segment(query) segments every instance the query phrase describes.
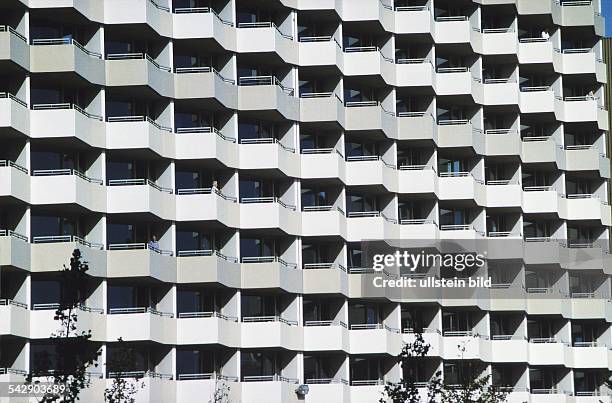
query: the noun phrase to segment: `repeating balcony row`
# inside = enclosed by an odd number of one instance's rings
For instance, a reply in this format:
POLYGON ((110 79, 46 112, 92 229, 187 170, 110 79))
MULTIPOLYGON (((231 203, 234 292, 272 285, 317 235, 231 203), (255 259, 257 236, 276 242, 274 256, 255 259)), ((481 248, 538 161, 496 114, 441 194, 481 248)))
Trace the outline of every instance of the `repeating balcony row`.
MULTIPOLYGON (((148 149, 162 157, 176 160, 217 159, 228 167, 246 169, 278 169, 289 176, 306 178, 335 177, 350 181, 350 164, 345 164, 343 154, 333 148, 301 150, 300 156, 294 147, 284 145, 282 139, 266 138, 238 140, 228 132, 211 127, 188 127, 175 129, 176 133, 144 116, 108 118, 108 123, 71 105, 62 110, 28 110, 14 98, 8 97, 0 100, 1 119, 0 126, 9 132, 14 130, 34 138, 58 138, 73 137, 93 147, 119 150, 148 149)), ((516 129, 480 130, 468 120, 435 122, 430 114, 420 113, 407 117, 396 117, 386 112, 379 106, 345 107, 334 97, 302 100, 309 107, 303 109, 304 114, 310 114, 318 122, 340 120, 347 130, 381 130, 390 138, 400 140, 432 140, 439 148, 471 147, 480 155, 518 155, 524 163, 554 163, 562 170, 584 170, 599 171, 602 177, 609 177, 609 160, 597 144, 577 147, 558 145, 554 137, 521 137, 516 129)), ((382 178, 383 166, 389 166, 381 160, 368 162, 382 178)), ((568 109, 581 112, 580 102, 572 102, 568 109)), ((605 111, 590 105, 593 109, 606 115, 605 111)), ((390 190, 398 187, 391 185, 390 190)))
MULTIPOLYGON (((219 73, 211 67, 180 67, 172 68, 144 53, 107 54, 105 61, 101 53, 90 51, 73 39, 67 38, 33 40, 33 45, 28 45, 23 36, 10 27, 0 28, 0 43, 6 44, 0 58, 13 61, 32 73, 75 72, 94 84, 111 86, 148 85, 163 96, 181 98, 189 94, 190 76, 194 73, 214 72, 227 84, 236 83, 236 79, 227 73, 219 73)), ((468 68, 449 68, 435 67, 432 62, 436 58, 394 58, 392 51, 384 51, 375 46, 349 47, 343 49, 333 36, 325 37, 307 37, 301 42, 291 42, 292 54, 287 63, 298 66, 337 66, 344 76, 379 75, 389 85, 400 87, 421 86, 432 86, 438 94, 474 93, 481 94, 482 90, 473 92, 469 76, 448 73, 468 72, 468 68), (454 82, 458 77, 461 82, 454 82)), ((550 40, 539 38, 523 38, 519 40, 514 32, 485 34, 483 44, 498 47, 497 53, 518 55, 518 64, 551 63, 555 72, 562 74, 593 74, 600 83, 606 83, 605 65, 592 48, 578 48, 556 49, 550 40)), ((270 23, 270 28, 242 29, 238 31, 247 31, 245 37, 250 43, 238 52, 274 52, 286 57, 287 49, 274 37, 282 34, 270 23)), ((508 97, 482 96, 477 99, 479 103, 519 103, 515 93, 508 97)), ((466 26, 467 36, 480 35, 481 30, 473 30, 466 26)), ((516 93, 518 86, 505 85, 516 93)), ((453 39, 458 38, 456 31, 452 31, 453 39)))
MULTIPOLYGON (((287 260, 298 260, 287 256, 244 256, 240 258, 226 255, 231 253, 212 250, 180 250, 175 257, 173 252, 142 244, 111 244, 105 251, 100 244, 91 243, 74 236, 40 237, 29 243, 26 238, 16 233, 4 231, 0 237, 1 252, 0 265, 38 273, 53 273, 60 269, 74 248, 79 248, 91 266, 90 274, 95 277, 124 278, 151 278, 168 283, 190 284, 203 283, 218 283, 231 288, 264 288, 284 290, 290 293, 309 294, 337 294, 357 298, 367 297, 367 287, 387 281, 399 280, 398 275, 385 271, 377 275, 372 268, 355 267, 342 261, 298 264, 287 260)), ((552 242, 544 243, 528 242, 524 248, 491 246, 488 252, 493 262, 497 259, 523 261, 527 267, 546 267, 556 269, 560 278, 546 287, 526 288, 521 277, 522 269, 512 275, 508 273, 504 284, 493 284, 490 288, 472 289, 463 294, 439 298, 447 305, 481 306, 485 309, 508 310, 527 310, 534 314, 554 314, 589 318, 608 316, 609 288, 606 275, 611 274, 612 261, 609 253, 597 247, 568 248, 552 242), (598 273, 596 288, 580 289, 586 292, 577 292, 563 282, 570 272, 584 281, 595 281, 594 273, 598 273)), ((433 299, 431 290, 400 289, 397 295, 387 294, 386 290, 374 287, 371 297, 398 298, 415 302, 433 299)), ((499 277, 493 264, 489 276, 499 277)), ((538 276, 545 276, 549 271, 542 271, 538 276)), ((423 279, 422 275, 409 278, 423 279)))
MULTIPOLYGON (((172 314, 160 312, 150 308, 112 309, 105 315, 101 309, 83 307, 78 313, 78 328, 85 330, 92 329, 92 341, 112 342, 121 337, 127 341, 150 341, 172 345, 194 345, 217 344, 233 348, 271 348, 280 347, 297 351, 344 351, 351 354, 379 354, 398 355, 404 343, 412 341, 414 335, 380 324, 347 326, 344 322, 331 321, 313 322, 303 327, 294 322, 278 317, 255 317, 239 320, 214 312, 204 312, 174 318, 172 314)), ((544 339, 513 336, 486 337, 477 335, 471 331, 444 332, 426 330, 424 337, 431 347, 427 357, 439 357, 449 360, 479 360, 485 362, 524 362, 533 365, 558 365, 570 368, 612 368, 612 351, 607 345, 595 342, 570 344, 555 338, 544 339)), ((18 302, 4 301, 6 305, 0 306, 0 315, 3 319, 0 333, 31 339, 46 339, 57 329, 53 307, 40 304, 31 311, 18 302)))
MULTIPOLYGON (((246 229, 279 228, 288 234, 307 236, 335 235, 351 239, 417 238, 430 239, 445 237, 444 232, 451 232, 451 238, 462 232, 438 225, 436 218, 408 220, 397 218, 397 214, 386 210, 347 211, 340 199, 332 205, 302 206, 301 211, 288 201, 275 197, 238 198, 224 193, 216 188, 184 189, 175 190, 161 187, 147 179, 110 180, 105 187, 100 180, 90 178, 75 170, 33 171, 34 176, 29 176, 26 169, 12 163, 3 163, 0 167, 0 196, 17 198, 30 205, 70 205, 81 206, 90 211, 113 214, 136 213, 151 213, 162 219, 181 222, 194 221, 218 221, 228 227, 246 229)), ((454 173, 437 176, 433 169, 386 171, 385 166, 377 162, 350 162, 350 185, 369 185, 384 184, 403 194, 421 195, 429 193, 431 202, 473 200, 477 206, 492 208, 513 208, 520 214, 544 213, 553 214, 564 220, 596 220, 604 226, 612 226, 609 204, 594 194, 562 195, 552 186, 531 186, 523 188, 519 183, 511 180, 486 183, 467 172, 454 173), (375 176, 377 167, 381 176, 375 176)), ((468 225, 464 236, 473 237, 486 236, 468 225)), ((521 235, 517 232, 508 235, 517 237, 521 235)), ((389 194, 392 199, 397 196, 389 194)))
MULTIPOLYGON (((175 8, 171 2, 138 0, 127 10, 114 2, 107 1, 102 4, 92 1, 82 3, 70 2, 71 7, 75 8, 89 20, 107 24, 147 24, 162 37, 183 38, 201 38, 214 37, 227 49, 239 51, 242 45, 261 43, 260 38, 252 36, 253 27, 265 32, 259 35, 278 41, 284 40, 287 48, 296 40, 291 23, 283 22, 281 29, 288 31, 284 33, 271 22, 259 21, 255 23, 236 23, 236 17, 233 12, 236 6, 235 2, 225 2, 222 9, 215 10, 208 7, 184 8, 175 8)), ((351 1, 318 0, 314 3, 301 0, 284 0, 285 14, 296 17, 296 13, 290 10, 328 10, 346 21, 380 21, 385 31, 396 33, 433 33, 436 42, 445 43, 470 42, 471 20, 475 19, 476 14, 447 17, 443 15, 434 17, 434 10, 440 6, 430 1, 424 2, 419 6, 408 7, 376 0, 371 0, 357 4, 351 1)), ((516 0, 507 2, 516 5, 519 15, 542 14, 550 14, 554 24, 562 26, 593 26, 597 35, 603 36, 605 31, 602 17, 599 12, 599 1, 568 2, 516 0)), ((33 4, 29 1, 25 2, 29 7, 44 8, 58 7, 52 2, 47 0, 33 4)), ((287 53, 291 54, 291 48, 287 53)))

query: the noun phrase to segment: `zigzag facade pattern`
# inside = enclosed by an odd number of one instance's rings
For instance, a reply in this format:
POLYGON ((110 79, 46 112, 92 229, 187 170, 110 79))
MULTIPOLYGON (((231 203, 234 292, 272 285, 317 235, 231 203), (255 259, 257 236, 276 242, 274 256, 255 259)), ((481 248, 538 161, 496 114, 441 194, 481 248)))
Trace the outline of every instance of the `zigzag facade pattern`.
POLYGON ((309 384, 308 402, 377 402, 384 383, 403 376, 394 358, 419 328, 433 348, 411 371, 424 384, 440 370, 447 381, 458 383, 460 374, 492 374, 492 382, 507 389, 509 402, 611 402, 605 382, 612 368, 611 287, 608 123, 603 86, 607 79, 601 44, 604 28, 600 1, 500 0, 395 0, 219 0, 10 0, 0 6, 0 381, 22 381, 24 374, 37 371, 37 358, 52 350, 53 314, 57 301, 58 273, 74 248, 79 248, 91 267, 92 286, 78 319, 104 353, 83 400, 97 402, 110 382, 107 364, 119 336, 136 346, 140 359, 132 370, 146 382, 137 402, 207 402, 221 381, 229 384, 231 402, 297 402, 296 386, 309 384), (489 239, 509 245, 503 256, 492 254, 483 273, 493 277, 494 287, 466 300, 368 298, 362 290, 372 269, 361 259, 361 240, 489 239), (508 291, 518 284, 528 297, 516 298, 508 291), (580 266, 575 256, 591 258, 580 266))

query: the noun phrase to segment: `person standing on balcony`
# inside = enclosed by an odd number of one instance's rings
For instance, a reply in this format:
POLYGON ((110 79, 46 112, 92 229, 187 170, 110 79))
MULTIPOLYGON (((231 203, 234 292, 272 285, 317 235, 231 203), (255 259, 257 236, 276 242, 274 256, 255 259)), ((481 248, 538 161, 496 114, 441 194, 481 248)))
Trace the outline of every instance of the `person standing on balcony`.
POLYGON ((158 250, 160 249, 159 244, 155 235, 153 235, 151 240, 149 241, 148 246, 149 249, 158 250))
POLYGON ((541 37, 546 40, 548 41, 550 37, 550 35, 547 29, 544 29, 541 34, 541 37))

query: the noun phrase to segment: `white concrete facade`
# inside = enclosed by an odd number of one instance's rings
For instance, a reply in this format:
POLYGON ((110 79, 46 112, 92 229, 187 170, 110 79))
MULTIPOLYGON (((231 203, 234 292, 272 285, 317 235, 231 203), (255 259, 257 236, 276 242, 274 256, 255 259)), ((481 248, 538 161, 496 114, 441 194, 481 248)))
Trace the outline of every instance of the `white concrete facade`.
POLYGON ((92 342, 103 351, 82 401, 100 401, 112 370, 107 364, 119 336, 132 344, 141 358, 133 369, 147 385, 139 392, 137 402, 208 402, 222 382, 230 387, 231 402, 378 402, 385 382, 397 381, 403 373, 395 358, 419 328, 432 349, 413 369, 417 382, 427 382, 439 371, 451 384, 468 367, 471 375, 492 374, 492 382, 509 392, 508 402, 611 402, 611 391, 604 385, 612 369, 612 291, 609 129, 603 87, 607 80, 601 44, 604 28, 600 0, 201 0, 14 0, 0 5, 0 336, 0 381, 22 381, 23 375, 41 370, 36 358, 52 344, 53 314, 61 286, 58 273, 77 247, 90 267, 91 283, 79 314, 79 329, 92 331, 92 342), (482 274, 492 277, 495 287, 466 299, 432 299, 416 294, 403 299, 371 298, 362 292, 371 265, 360 260, 360 242, 387 239, 418 240, 462 239, 507 241, 507 249, 492 250, 482 274), (303 401, 294 391, 303 383, 310 387, 303 401), (514 285, 525 291, 525 299, 510 295, 514 285))

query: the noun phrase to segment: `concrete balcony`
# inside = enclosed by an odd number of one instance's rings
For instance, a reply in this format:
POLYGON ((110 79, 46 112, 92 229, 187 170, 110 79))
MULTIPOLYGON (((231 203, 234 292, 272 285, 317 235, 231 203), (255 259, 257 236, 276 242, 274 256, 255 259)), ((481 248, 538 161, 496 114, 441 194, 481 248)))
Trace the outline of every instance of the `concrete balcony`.
POLYGON ((341 126, 345 126, 345 109, 342 101, 336 93, 328 93, 302 94, 300 96, 300 121, 305 122, 338 122, 341 126))
POLYGON ((148 308, 122 308, 110 309, 106 317, 106 341, 116 341, 120 336, 126 341, 152 341, 167 344, 175 344, 176 340, 176 329, 177 320, 169 313, 164 313, 148 308))
POLYGON ((357 156, 353 157, 347 157, 346 170, 346 181, 347 185, 358 186, 358 185, 379 184, 383 183, 384 169, 385 171, 386 166, 382 159, 378 156, 357 156))
POLYGON ((579 368, 609 368, 607 349, 606 345, 598 345, 595 341, 594 343, 588 342, 584 342, 582 343, 574 344, 573 347, 566 347, 566 364, 568 367, 579 368))
POLYGON ((176 260, 177 280, 178 283, 217 283, 222 284, 228 287, 239 288, 241 283, 240 265, 237 258, 228 256, 218 252, 202 250, 204 251, 178 251, 176 260))
POLYGON ((256 139, 241 139, 238 147, 239 157, 239 164, 241 169, 279 169, 288 176, 299 177, 300 163, 300 156, 294 148, 284 145, 281 140, 273 138, 258 138, 256 139))
POLYGON ((90 267, 88 274, 92 276, 103 277, 107 276, 107 255, 100 244, 92 243, 75 236, 65 235, 67 236, 49 236, 33 237, 31 247, 31 272, 56 272, 62 270, 64 266, 69 264, 74 249, 81 250, 82 260, 88 262, 90 267))
POLYGON ((481 353, 488 361, 495 362, 527 362, 528 356, 528 350, 529 344, 526 339, 516 338, 512 336, 494 336, 487 340, 481 341, 481 353))
POLYGON ((282 378, 275 376, 266 377, 261 381, 250 381, 240 383, 239 387, 241 399, 240 401, 246 403, 257 403, 261 402, 280 403, 292 402, 297 400, 295 390, 297 387, 297 379, 289 379, 287 378, 280 380, 282 378))
POLYGON ((447 68, 438 67, 436 70, 435 85, 436 93, 439 95, 447 95, 472 94, 472 77, 468 67, 445 67, 447 68))
POLYGON ((9 335, 26 338, 30 337, 30 312, 28 309, 28 305, 22 302, 3 299, 5 300, 0 300, 0 335, 7 336, 9 335))
POLYGON ((303 278, 303 293, 306 294, 328 293, 333 294, 349 294, 349 280, 346 268, 340 264, 329 263, 331 264, 323 264, 305 265, 302 272, 303 278))
MULTIPOLYGON (((239 150, 236 146, 236 138, 232 137, 226 136, 216 129, 208 127, 201 127, 199 128, 176 128, 176 135, 173 137, 175 157, 180 160, 201 159, 217 159, 229 167, 238 167, 239 150)), ((168 136, 162 132, 161 136, 168 136)))
POLYGON ((166 282, 176 282, 177 275, 176 260, 169 251, 149 249, 145 244, 134 243, 130 244, 109 244, 107 254, 107 276, 110 278, 133 277, 151 277, 166 282))
POLYGON ((573 26, 596 25, 595 18, 596 17, 595 2, 589 1, 566 1, 565 4, 554 2, 552 4, 552 15, 554 23, 563 26, 573 26))
POLYGON ((170 8, 162 4, 161 1, 151 0, 135 0, 129 10, 122 10, 124 3, 120 0, 110 0, 104 4, 103 13, 103 21, 107 24, 147 24, 161 36, 168 37, 172 37, 172 16, 170 8))
POLYGON ((515 105, 519 103, 518 90, 518 85, 516 81, 510 78, 488 79, 473 78, 474 82, 473 86, 474 94, 474 98, 480 103, 484 105, 515 105))
POLYGON ((301 213, 301 236, 346 236, 346 227, 347 223, 345 213, 338 206, 318 206, 314 207, 304 207, 301 213))
POLYGON ((265 198, 240 199, 240 224, 242 229, 269 228, 279 228, 289 234, 298 234, 301 219, 300 213, 296 211, 295 206, 289 205, 274 197, 263 197, 265 198))
POLYGON ((297 43, 289 32, 281 32, 281 28, 270 22, 255 22, 251 23, 239 23, 236 32, 237 53, 250 53, 254 52, 261 53, 276 53, 287 63, 297 65, 299 59, 298 54, 299 48, 297 43))
POLYGON ((340 178, 344 179, 346 176, 345 169, 346 167, 344 157, 337 149, 330 148, 328 149, 311 149, 301 150, 300 160, 301 164, 300 172, 303 179, 326 178, 340 178))
POLYGON ((4 26, 0 26, 0 60, 6 60, 11 61, 22 67, 23 69, 30 70, 30 55, 28 43, 26 37, 11 27, 2 25, 4 26))
POLYGON ((399 220, 399 239, 435 239, 439 238, 439 230, 437 224, 433 220, 423 219, 406 220, 399 220))
POLYGON ((288 119, 297 121, 299 118, 299 100, 294 95, 294 89, 283 86, 275 77, 268 76, 262 77, 240 77, 238 81, 238 109, 243 110, 255 111, 268 110, 276 111, 288 119))
POLYGON ((553 56, 553 59, 555 71, 564 74, 595 74, 598 70, 598 65, 602 61, 598 61, 596 54, 591 48, 581 48, 579 49, 555 49, 553 56))
POLYGON ((29 270, 31 267, 31 255, 30 244, 27 237, 21 234, 6 230, 0 230, 0 266, 13 266, 25 270, 29 270))
POLYGON ((162 156, 171 158, 174 154, 174 138, 171 134, 171 128, 163 126, 146 116, 123 116, 119 117, 107 117, 107 148, 112 149, 148 149, 153 151, 162 156))
POLYGON ((102 180, 91 178, 75 170, 69 169, 61 169, 59 170, 38 170, 32 171, 33 176, 30 178, 31 188, 31 203, 40 205, 63 204, 72 204, 81 206, 91 211, 106 212, 106 187, 102 186, 102 180), (63 189, 58 193, 56 189, 63 189))
POLYGON ((3 132, 30 135, 30 114, 26 103, 12 94, 6 93, 0 93, 0 133, 3 132))
POLYGON ((272 257, 245 257, 241 258, 241 288, 248 289, 282 289, 292 293, 300 293, 302 290, 302 272, 295 263, 284 261, 282 258, 272 257))
POLYGON ((520 153, 521 145, 520 133, 514 129, 490 129, 484 131, 478 130, 474 130, 474 136, 473 138, 474 148, 478 154, 485 155, 517 155, 520 153))
POLYGON ((433 36, 436 43, 466 43, 470 42, 471 29, 469 19, 467 16, 455 16, 453 17, 437 17, 433 26, 434 28, 433 36))
POLYGON ((149 212, 163 219, 172 219, 176 216, 175 207, 175 197, 172 189, 161 187, 148 179, 127 179, 123 180, 109 180, 107 190, 107 213, 128 213, 149 212))
POLYGON ((15 198, 27 202, 31 199, 30 186, 30 179, 27 169, 11 161, 5 160, 0 160, 0 197, 15 198))
POLYGON ((521 87, 519 95, 519 106, 521 113, 550 113, 554 112, 555 104, 555 97, 554 92, 549 87, 545 86, 543 87, 521 87))
MULTIPOLYGON (((422 336, 425 342, 429 344, 430 348, 427 354, 427 357, 441 357, 442 353, 443 342, 443 338, 440 331, 435 329, 427 328, 423 330, 422 336)), ((404 329, 403 334, 403 343, 409 343, 414 342, 415 338, 413 333, 408 329, 404 329)))
POLYGON ((418 194, 427 193, 431 194, 435 193, 437 177, 436 173, 433 167, 425 166, 400 166, 398 172, 399 192, 408 194, 413 193, 418 194))
POLYGON ((236 318, 232 318, 213 312, 195 312, 189 313, 179 314, 176 323, 177 334, 176 339, 177 344, 182 345, 207 344, 219 344, 234 347, 239 347, 240 343, 240 325, 236 318))
POLYGON ((358 101, 356 102, 345 102, 345 116, 346 122, 344 126, 346 130, 382 130, 382 110, 377 101, 358 101))
POLYGON ((516 182, 503 180, 497 181, 487 181, 484 187, 485 199, 486 207, 500 207, 521 206, 522 202, 522 190, 520 185, 516 182))
POLYGON ((552 42, 548 39, 535 37, 537 38, 523 38, 519 39, 518 54, 519 63, 524 64, 534 64, 553 63, 553 47, 552 42))
POLYGON ((587 146, 566 146, 563 155, 564 158, 559 161, 560 168, 570 171, 600 171, 600 176, 606 178, 610 176, 610 160, 601 151, 598 147, 585 145, 587 146))
POLYGON ((220 73, 213 69, 208 67, 197 67, 193 68, 176 68, 174 76, 174 85, 175 95, 177 99, 195 99, 214 98, 228 108, 234 109, 238 109, 238 89, 235 84, 235 80, 225 77, 220 73))
POLYGON ((206 188, 200 189, 178 189, 176 195, 176 221, 219 221, 230 227, 239 228, 239 209, 236 198, 225 195, 216 189, 206 188))
POLYGON ((480 356, 480 340, 476 337, 472 331, 447 331, 443 333, 442 344, 441 357, 445 359, 478 359, 480 356))
POLYGON ((172 16, 172 25, 173 33, 172 37, 178 39, 207 38, 214 38, 221 43, 222 48, 234 50, 236 46, 236 33, 233 23, 224 19, 211 8, 205 7, 199 7, 195 8, 176 8, 172 16))
MULTIPOLYGON (((56 307, 51 304, 34 304, 29 314, 29 328, 30 330, 29 337, 43 339, 48 338, 62 328, 60 321, 54 319, 56 307)), ((83 331, 88 332, 90 329, 92 333, 92 340, 101 341, 106 341, 106 318, 102 309, 98 308, 90 308, 83 306, 74 310, 78 316, 78 320, 73 334, 78 334, 83 331)))
POLYGON ((439 147, 451 148, 454 147, 469 147, 473 146, 473 126, 469 120, 447 120, 445 121, 439 121, 436 127, 435 141, 439 147))
POLYGON ((598 106, 598 100, 587 96, 580 96, 578 97, 556 97, 555 102, 555 114, 560 121, 567 122, 597 122, 600 129, 604 130, 608 128, 607 113, 603 107, 598 106))
POLYGON ((31 136, 34 138, 53 138, 74 137, 94 147, 104 148, 106 145, 105 130, 105 126, 101 116, 88 113, 76 105, 65 103, 60 104, 44 104, 32 105, 32 109, 30 112, 30 124, 31 136))
POLYGON ((428 140, 433 140, 434 137, 435 121, 431 114, 418 112, 399 112, 397 115, 397 132, 398 140, 419 140, 423 139, 428 140))
POLYGON ((377 240, 385 239, 385 220, 380 214, 380 212, 350 212, 346 215, 348 216, 347 223, 347 240, 354 241, 360 241, 364 239, 377 240))
POLYGON ((380 50, 375 46, 369 46, 367 47, 348 47, 344 49, 342 68, 344 75, 349 76, 380 75, 381 71, 382 55, 380 50))
POLYGON ((357 324, 349 325, 349 354, 371 354, 380 353, 395 355, 400 353, 403 343, 402 335, 399 331, 393 331, 384 325, 380 324, 367 324, 361 325, 357 324))
POLYGON ((342 48, 333 36, 318 36, 314 37, 299 37, 299 66, 315 66, 319 65, 323 66, 336 65, 340 64, 343 56, 342 48))
POLYGON ((563 343, 553 339, 532 339, 529 341, 528 354, 528 363, 531 365, 564 365, 565 350, 564 352, 565 346, 563 343))
POLYGON ((104 63, 101 53, 92 51, 86 48, 75 40, 68 38, 62 38, 58 39, 33 39, 30 48, 30 54, 31 72, 43 73, 75 72, 86 80, 97 85, 105 85, 105 80, 104 63))
POLYGON ((108 54, 105 69, 107 86, 136 86, 149 87, 162 96, 167 97, 174 97, 174 91, 173 80, 170 67, 163 66, 148 55, 143 53, 130 53, 128 54, 108 54))
POLYGON ((349 401, 349 394, 350 387, 343 383, 342 380, 334 380, 334 382, 323 384, 309 384, 309 399, 311 399, 315 402, 319 402, 332 401, 334 402, 349 401))
POLYGON ((589 194, 580 194, 576 195, 572 195, 562 196, 559 200, 559 216, 564 219, 571 220, 592 220, 601 221, 603 225, 610 225, 610 207, 607 203, 603 203, 597 196, 589 194))
POLYGON ((348 343, 349 333, 347 326, 344 322, 326 321, 319 322, 307 322, 304 328, 304 351, 348 351, 348 343))
POLYGON ((474 199, 474 195, 475 181, 473 176, 468 172, 449 172, 451 173, 441 172, 439 174, 437 186, 437 194, 440 200, 474 199))
POLYGON ((516 54, 518 41, 517 34, 513 28, 488 28, 482 29, 474 27, 471 33, 471 42, 476 52, 485 55, 493 55, 516 54))
POLYGON ((302 328, 295 323, 279 317, 269 316, 271 317, 244 317, 240 325, 241 343, 241 348, 253 348, 280 347, 291 350, 301 350, 303 345, 303 333, 302 328))
POLYGON ((556 162, 559 149, 552 137, 523 137, 521 144, 521 158, 524 163, 549 162, 556 162))
POLYGON ((556 190, 549 186, 532 186, 523 188, 522 199, 522 208, 524 213, 558 213, 558 194, 556 190))
POLYGON ((394 7, 394 17, 395 23, 392 31, 398 34, 419 33, 429 33, 432 29, 431 11, 425 6, 412 6, 400 7, 394 7))

